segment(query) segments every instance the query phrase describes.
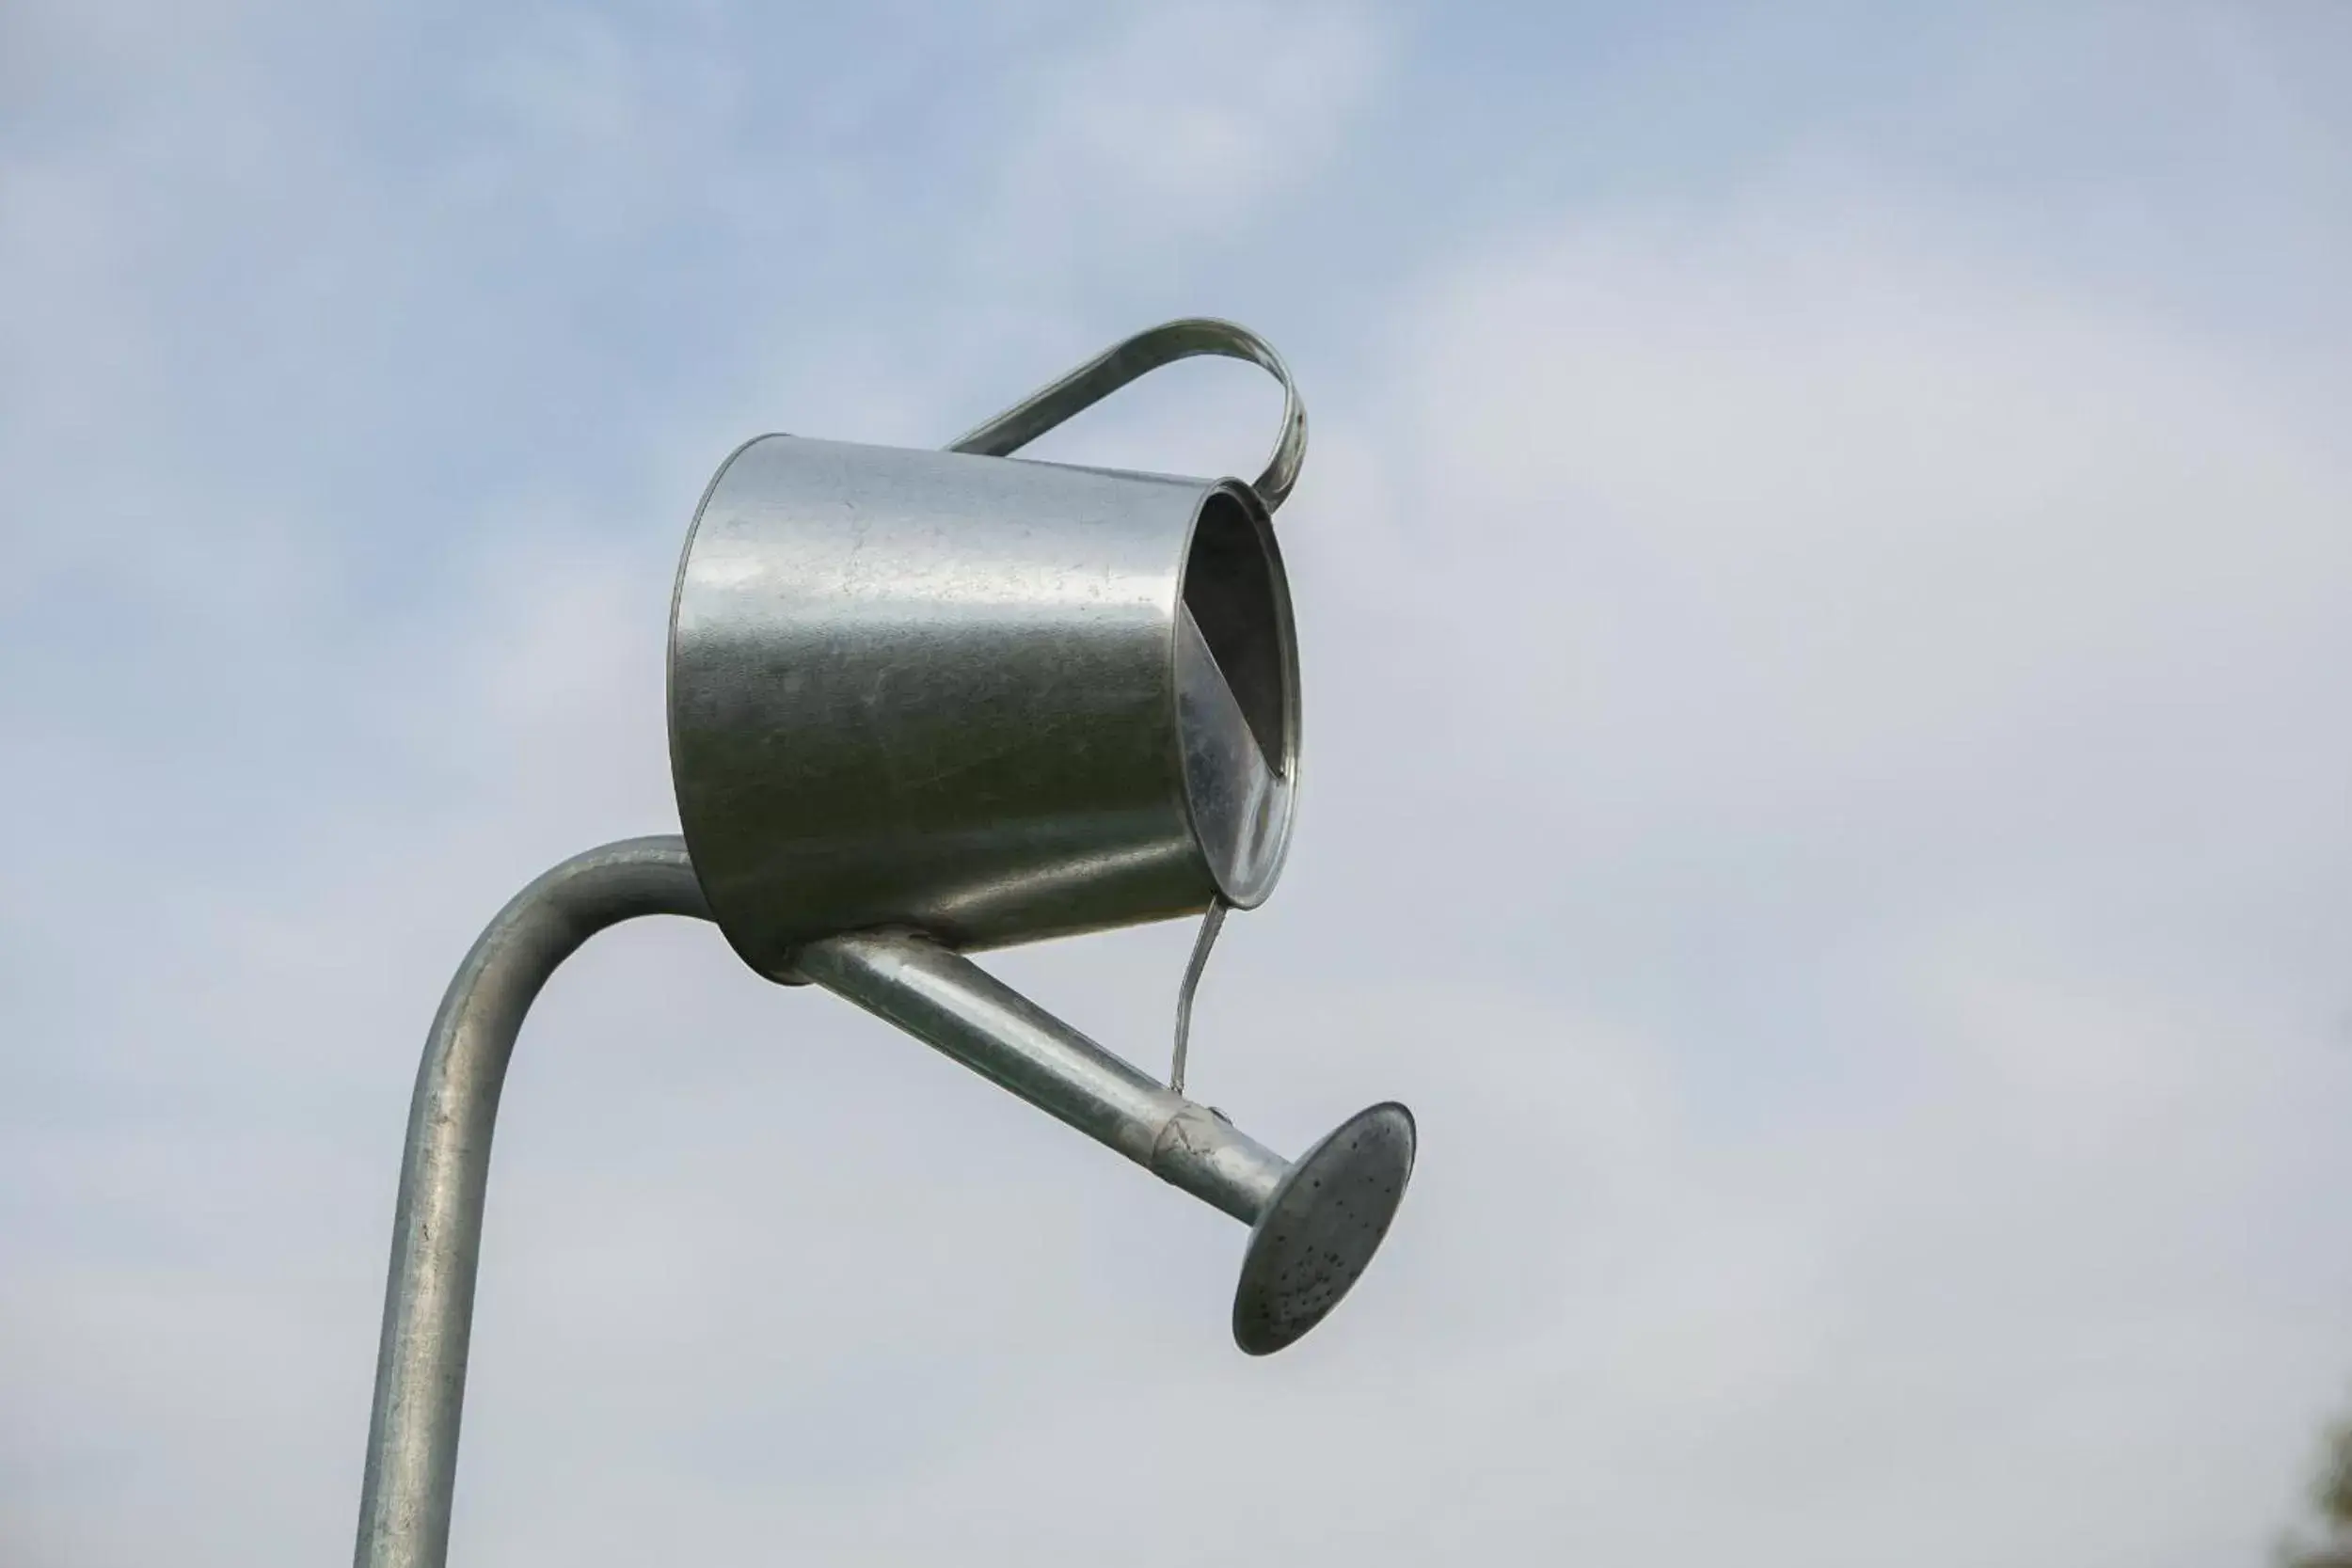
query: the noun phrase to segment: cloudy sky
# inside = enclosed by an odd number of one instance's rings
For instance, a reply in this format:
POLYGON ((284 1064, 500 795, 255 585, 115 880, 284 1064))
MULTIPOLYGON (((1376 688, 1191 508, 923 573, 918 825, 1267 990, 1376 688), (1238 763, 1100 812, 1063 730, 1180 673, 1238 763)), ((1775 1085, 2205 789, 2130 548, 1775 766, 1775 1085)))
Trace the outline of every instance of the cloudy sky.
MULTIPOLYGON (((1285 1356, 1248 1362, 1226 1337, 1241 1230, 833 999, 755 980, 706 927, 653 922, 601 939, 550 988, 517 1053, 494 1175, 453 1556, 459 1564, 1435 1562, 2215 1568, 2263 1561, 2352 1370, 2352 14, 2334 5, 409 5, 6 0, 0 24, 0 786, 14 842, 0 877, 0 1560, 14 1568, 335 1563, 350 1549, 402 1120, 423 1026, 480 923, 542 866, 601 839, 671 829, 660 665, 675 552, 709 470, 760 430, 934 445, 1125 332, 1182 313, 1244 320, 1291 357, 1315 420, 1305 482, 1281 518, 1305 641, 1309 765, 1297 844, 1279 896, 1230 927, 1201 997, 1193 1084, 1281 1148, 1391 1095, 1421 1116, 1422 1164, 1388 1251, 1338 1317, 1285 1356)), ((1152 379, 1038 452, 1194 473, 1256 470, 1277 402, 1251 370, 1195 363, 1152 379)), ((1159 927, 1000 956, 991 965, 1110 1045, 1158 1065, 1188 930, 1159 927)))

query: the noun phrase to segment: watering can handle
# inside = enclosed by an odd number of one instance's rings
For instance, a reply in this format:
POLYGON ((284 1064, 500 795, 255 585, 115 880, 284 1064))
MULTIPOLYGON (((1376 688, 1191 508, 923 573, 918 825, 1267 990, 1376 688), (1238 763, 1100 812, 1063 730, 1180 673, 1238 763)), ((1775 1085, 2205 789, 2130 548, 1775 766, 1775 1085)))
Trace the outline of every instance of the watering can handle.
MULTIPOLYGON (((1262 367, 1278 380, 1285 396, 1281 426, 1273 454, 1252 487, 1269 515, 1278 510, 1296 483, 1305 453, 1307 428, 1305 410, 1289 370, 1272 345, 1239 325, 1215 318, 1186 318, 1165 323, 1125 340, 950 443, 946 450, 985 456, 1006 456, 1150 372, 1185 357, 1215 356, 1245 360, 1262 367)), ((1170 1088, 1183 1092, 1194 997, 1227 908, 1220 898, 1208 909, 1179 991, 1170 1088)))
POLYGON ((1209 318, 1187 318, 1166 323, 1133 336, 950 443, 946 450, 988 456, 1006 456, 1149 372, 1186 357, 1215 356, 1245 360, 1262 367, 1279 381, 1285 396, 1281 430, 1270 461, 1252 486, 1269 513, 1279 508, 1296 483, 1306 450, 1306 411, 1287 368, 1274 349, 1255 334, 1233 323, 1209 318))

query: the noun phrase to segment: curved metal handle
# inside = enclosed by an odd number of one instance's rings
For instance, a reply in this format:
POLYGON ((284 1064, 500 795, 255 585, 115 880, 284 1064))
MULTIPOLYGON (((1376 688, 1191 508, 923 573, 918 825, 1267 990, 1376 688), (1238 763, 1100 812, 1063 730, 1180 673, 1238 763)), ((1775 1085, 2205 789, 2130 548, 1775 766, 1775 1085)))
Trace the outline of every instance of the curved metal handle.
POLYGON ((1277 352, 1257 335, 1233 323, 1209 318, 1186 318, 1167 323, 1135 335, 948 444, 946 451, 1004 457, 1151 371, 1187 357, 1215 355, 1260 365, 1277 379, 1285 394, 1282 422, 1277 444, 1264 470, 1251 485, 1270 513, 1278 509, 1295 484, 1306 451, 1306 414, 1290 372, 1277 352))

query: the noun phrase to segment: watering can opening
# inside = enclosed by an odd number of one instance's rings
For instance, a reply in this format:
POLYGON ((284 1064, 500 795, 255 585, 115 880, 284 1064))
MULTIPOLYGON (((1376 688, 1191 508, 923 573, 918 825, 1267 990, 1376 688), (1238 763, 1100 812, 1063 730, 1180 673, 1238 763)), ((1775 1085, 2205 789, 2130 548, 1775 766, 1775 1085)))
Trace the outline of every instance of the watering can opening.
POLYGON ((1184 574, 1184 602, 1210 655, 1227 683, 1270 772, 1287 774, 1295 747, 1295 675, 1289 646, 1289 605, 1279 587, 1279 563, 1274 557, 1271 532, 1258 526, 1235 497, 1221 491, 1210 496, 1195 527, 1184 574))
POLYGON ((1184 755, 1184 784, 1191 823, 1220 897, 1236 908, 1253 908, 1269 895, 1281 866, 1297 768, 1298 681, 1289 596, 1274 535, 1263 514, 1228 489, 1210 491, 1197 515, 1184 563, 1174 643, 1179 733, 1184 755))

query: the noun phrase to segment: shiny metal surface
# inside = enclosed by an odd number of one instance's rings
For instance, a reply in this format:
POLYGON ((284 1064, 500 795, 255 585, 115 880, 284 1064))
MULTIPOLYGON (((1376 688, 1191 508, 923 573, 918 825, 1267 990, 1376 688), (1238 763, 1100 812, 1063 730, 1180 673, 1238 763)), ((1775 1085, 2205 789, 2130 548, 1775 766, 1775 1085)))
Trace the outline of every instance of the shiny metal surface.
POLYGON ((525 1013, 555 968, 596 932, 630 918, 658 913, 707 918, 707 911, 682 840, 655 836, 615 843, 572 858, 539 878, 510 901, 479 938, 453 979, 432 1025, 414 1090, 402 1166, 355 1558, 358 1568, 439 1568, 445 1560, 491 1141, 502 1082, 525 1013))
POLYGON ((914 927, 958 949, 980 948, 1196 912, 1217 897, 1247 909, 1270 893, 1288 844, 1298 744, 1297 671, 1286 581, 1265 511, 1246 485, 770 436, 739 450, 713 483, 691 533, 675 601, 669 689, 673 768, 682 826, 720 926, 755 970, 787 979, 800 944, 844 930, 914 927))
POLYGON ((800 968, 807 978, 873 1012, 1177 1186, 1246 1223, 1254 1222, 1289 1166, 1288 1162, 1032 1004, 962 957, 915 933, 860 933, 812 943, 803 952, 800 968))
POLYGON ((674 596, 670 683, 673 772, 684 831, 723 931, 755 970, 789 982, 799 944, 843 930, 909 926, 959 949, 980 948, 1262 901, 1280 872, 1295 798, 1299 729, 1297 664, 1286 578, 1269 519, 1303 464, 1306 417, 1290 372, 1270 345, 1233 323, 1188 318, 1136 334, 934 453, 768 436, 737 450, 711 483, 690 532, 674 596), (1273 456, 1255 485, 1028 463, 1006 455, 1150 370, 1197 354, 1233 356, 1265 367, 1284 388, 1284 412, 1273 456))

